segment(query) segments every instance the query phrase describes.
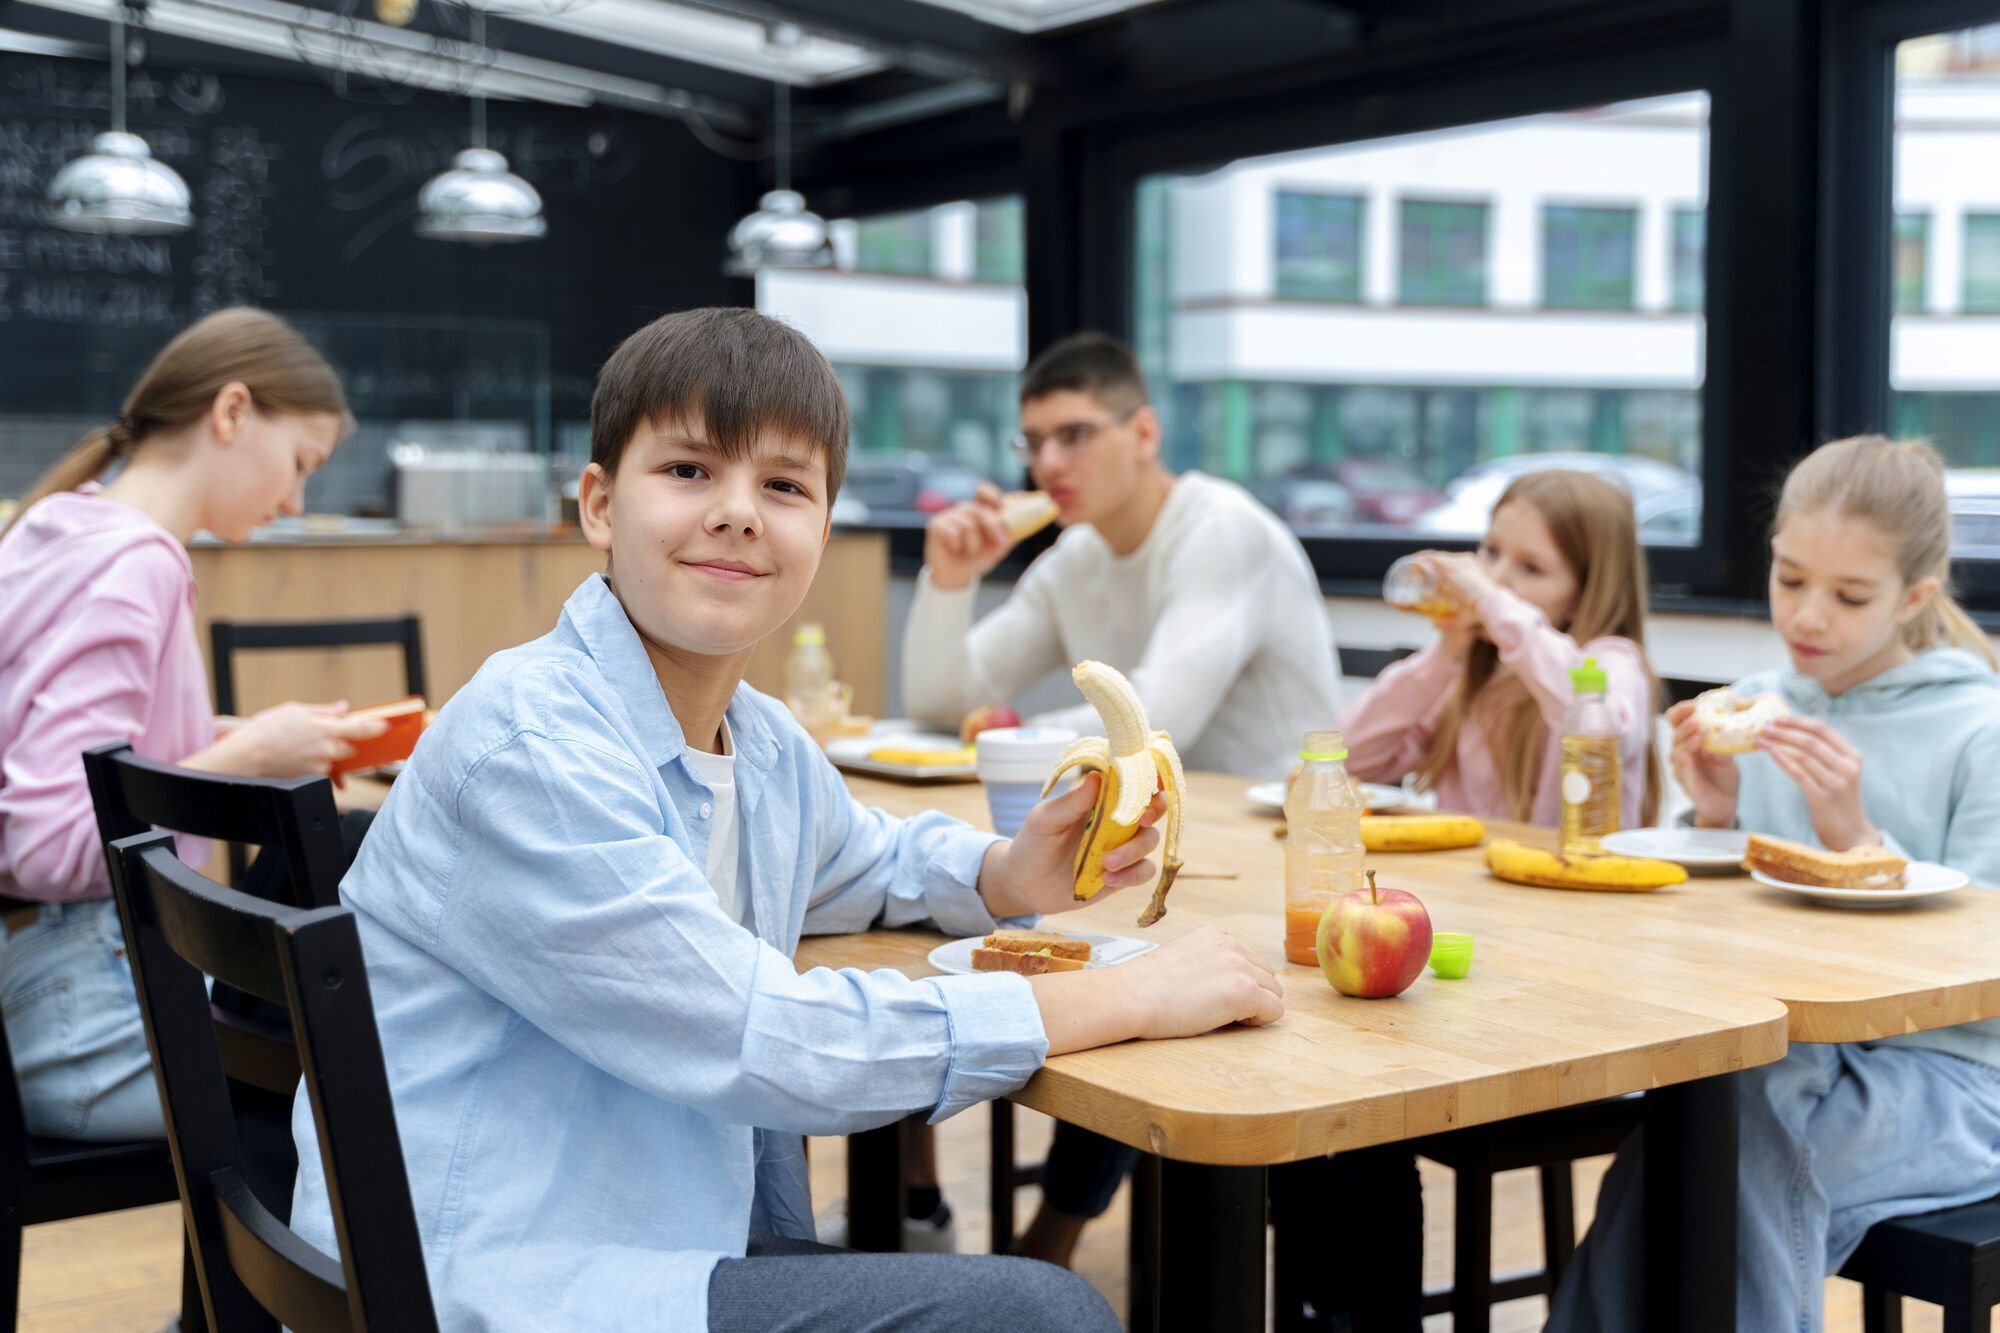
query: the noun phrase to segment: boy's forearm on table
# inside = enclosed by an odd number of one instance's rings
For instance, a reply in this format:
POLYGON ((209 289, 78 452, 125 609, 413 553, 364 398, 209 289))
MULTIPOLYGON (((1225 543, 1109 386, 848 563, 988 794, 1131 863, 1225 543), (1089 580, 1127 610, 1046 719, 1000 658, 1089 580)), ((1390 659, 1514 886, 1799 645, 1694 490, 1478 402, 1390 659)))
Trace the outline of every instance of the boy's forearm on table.
POLYGON ((1028 978, 1039 1008, 1048 1045, 1048 1057, 1121 1042, 1143 1036, 1143 1005, 1116 967, 1046 974, 1028 978))

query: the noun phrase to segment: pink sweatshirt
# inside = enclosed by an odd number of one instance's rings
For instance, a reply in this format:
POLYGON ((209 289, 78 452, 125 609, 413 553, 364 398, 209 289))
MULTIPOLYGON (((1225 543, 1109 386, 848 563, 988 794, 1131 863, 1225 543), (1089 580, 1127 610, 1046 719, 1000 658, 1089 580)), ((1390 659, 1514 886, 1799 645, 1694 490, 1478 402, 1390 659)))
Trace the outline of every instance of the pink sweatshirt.
MULTIPOLYGON (((0 895, 55 903, 109 896, 108 876, 81 759, 82 750, 111 741, 129 741, 142 756, 175 762, 214 743, 214 720, 195 631, 195 590, 189 554, 175 537, 136 509, 104 499, 93 486, 39 501, 0 541, 0 895)), ((208 855, 205 840, 183 837, 178 845, 183 858, 199 865, 208 855)))
MULTIPOLYGON (((1647 670, 1639 647, 1623 637, 1601 637, 1579 648, 1573 639, 1551 627, 1542 612, 1505 590, 1496 589, 1480 599, 1475 608, 1504 663, 1520 679, 1539 707, 1545 727, 1536 741, 1543 753, 1530 822, 1553 827, 1558 823, 1560 750, 1554 739, 1573 694, 1569 671, 1592 656, 1607 674, 1606 702, 1620 733, 1622 826, 1639 826, 1654 712, 1647 670)), ((1372 688, 1345 712, 1342 724, 1349 751, 1348 770, 1360 780, 1393 783, 1420 767, 1458 677, 1461 665, 1433 645, 1383 671, 1372 688)), ((1510 818, 1487 733, 1490 698, 1478 702, 1457 738, 1455 762, 1436 781, 1440 808, 1491 818, 1510 818)))

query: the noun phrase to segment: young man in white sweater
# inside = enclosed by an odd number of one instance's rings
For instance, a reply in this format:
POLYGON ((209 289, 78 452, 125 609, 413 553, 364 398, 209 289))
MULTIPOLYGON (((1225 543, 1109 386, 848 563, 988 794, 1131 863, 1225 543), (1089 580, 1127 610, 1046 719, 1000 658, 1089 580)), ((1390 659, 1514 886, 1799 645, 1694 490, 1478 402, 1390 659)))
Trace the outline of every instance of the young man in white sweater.
MULTIPOLYGON (((1176 477, 1161 464, 1161 429, 1131 350, 1104 334, 1082 333, 1057 343, 1028 366, 1021 387, 1021 431, 1014 444, 1038 487, 1055 500, 1064 530, 1054 546, 1031 564, 1001 607, 973 623, 976 585, 1016 544, 1001 519, 998 488, 935 516, 927 527, 924 568, 906 628, 903 661, 904 706, 911 716, 953 733, 971 708, 1011 701, 1045 676, 1088 658, 1110 663, 1131 678, 1155 727, 1171 733, 1187 767, 1269 779, 1288 772, 1307 728, 1332 725, 1338 710, 1336 657, 1325 606, 1307 556, 1293 532, 1238 485, 1193 471, 1176 477)), ((1092 734, 1100 723, 1080 699, 1076 705, 1032 719, 1092 734)))
MULTIPOLYGON (((954 734, 971 708, 1011 701, 1048 674, 1090 658, 1115 666, 1131 679, 1154 727, 1171 733, 1187 767, 1267 780, 1288 773, 1307 729, 1335 724, 1339 672, 1325 606, 1308 558, 1294 533, 1239 486, 1195 472, 1175 476, 1162 465, 1160 423, 1131 349, 1103 333, 1080 333, 1056 343, 1027 367, 1021 386, 1021 429, 1014 446, 1037 486, 1055 501, 1064 530, 1052 548, 1032 562, 1002 606, 973 623, 976 586, 1016 544, 1000 515, 1001 492, 989 484, 975 500, 936 515, 926 529, 925 562, 903 641, 903 704, 910 715, 954 734)), ((1105 1211, 1137 1151, 1060 1123, 1044 1169, 1042 1204, 1018 1251, 1067 1266, 1085 1223, 1105 1211)), ((912 1212, 949 1224, 921 1153, 913 1165, 912 1212)), ((1031 720, 1093 735, 1102 723, 1082 701, 1031 720)))

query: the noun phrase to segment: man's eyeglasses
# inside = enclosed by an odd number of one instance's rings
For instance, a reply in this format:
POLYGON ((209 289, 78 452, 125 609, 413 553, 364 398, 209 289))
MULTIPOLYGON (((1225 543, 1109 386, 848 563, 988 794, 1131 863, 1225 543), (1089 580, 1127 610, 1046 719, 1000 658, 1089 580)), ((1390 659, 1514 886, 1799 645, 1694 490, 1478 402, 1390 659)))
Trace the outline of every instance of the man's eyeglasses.
POLYGON ((1054 444, 1062 456, 1073 457, 1085 450, 1101 432, 1113 426, 1127 423, 1144 404, 1133 407, 1107 421, 1077 421, 1064 423, 1046 433, 1024 432, 1015 434, 1009 442, 1013 452, 1022 463, 1032 465, 1046 444, 1054 444))

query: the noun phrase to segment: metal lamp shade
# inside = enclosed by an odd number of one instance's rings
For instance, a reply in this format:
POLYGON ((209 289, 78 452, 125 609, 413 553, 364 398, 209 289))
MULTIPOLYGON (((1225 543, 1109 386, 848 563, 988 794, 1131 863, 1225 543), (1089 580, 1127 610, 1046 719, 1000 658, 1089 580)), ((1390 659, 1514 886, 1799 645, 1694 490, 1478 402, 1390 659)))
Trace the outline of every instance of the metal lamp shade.
POLYGON ((528 182, 510 172, 504 155, 486 148, 470 148, 456 154, 451 168, 426 183, 419 192, 417 234, 430 239, 475 243, 506 243, 541 239, 547 232, 539 194, 528 182))
POLYGON ((752 276, 761 269, 824 269, 834 267, 834 258, 825 220, 806 209, 803 197, 795 191, 784 189, 769 191, 760 199, 760 208, 737 223, 728 237, 732 257, 724 265, 725 272, 733 276, 752 276))
POLYGON ((132 133, 112 131, 96 135, 90 153, 63 166, 51 181, 46 196, 52 223, 67 229, 100 234, 155 235, 183 232, 193 225, 190 188, 172 168, 153 158, 145 141, 132 133))

